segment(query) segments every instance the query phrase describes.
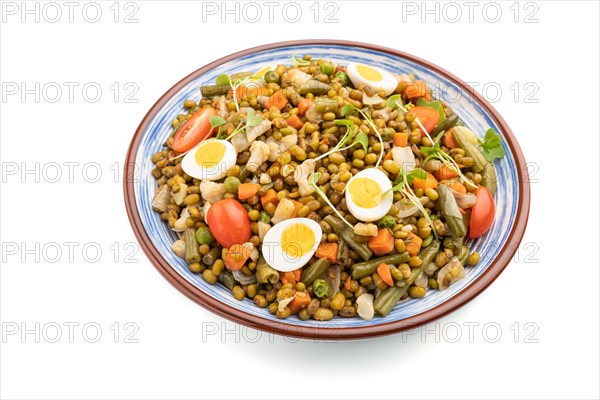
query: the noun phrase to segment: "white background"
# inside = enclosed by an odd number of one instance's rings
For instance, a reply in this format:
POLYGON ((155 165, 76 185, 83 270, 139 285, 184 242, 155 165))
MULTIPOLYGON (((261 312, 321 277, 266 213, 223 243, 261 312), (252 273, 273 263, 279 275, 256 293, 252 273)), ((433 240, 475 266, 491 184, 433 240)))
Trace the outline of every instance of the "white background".
POLYGON ((0 33, 2 190, 1 195, 1 318, 2 324, 0 394, 2 398, 213 398, 225 397, 424 398, 599 398, 598 171, 599 6, 597 2, 497 2, 483 14, 484 2, 477 4, 470 22, 466 3, 455 2, 463 16, 456 24, 443 20, 456 15, 445 3, 336 1, 334 6, 321 5, 316 25, 313 2, 297 2, 303 14, 297 24, 285 21, 281 1, 270 24, 264 3, 262 21, 235 23, 233 14, 222 25, 219 14, 204 16, 202 2, 136 1, 132 7, 99 1, 103 14, 96 24, 84 20, 81 2, 69 23, 68 8, 61 1, 62 20, 49 24, 56 11, 39 2, 40 20, 32 13, 21 23, 21 1, 15 16, 4 0, 0 33), (232 52, 270 42, 306 38, 337 38, 374 43, 412 53, 435 63, 483 89, 512 128, 532 169, 532 200, 528 229, 514 261, 488 290, 462 309, 416 332, 360 342, 319 343, 275 337, 235 325, 194 304, 169 285, 140 252, 126 258, 137 247, 124 209, 120 171, 131 136, 147 110, 174 82, 207 63, 232 52), (93 87, 84 98, 81 88, 88 83, 100 85, 103 94, 95 104, 93 87), (40 82, 39 101, 32 92, 21 99, 21 83, 34 90, 36 82, 40 82), (55 93, 52 81, 63 87, 62 99, 52 104, 55 93), (78 82, 71 103, 64 82, 78 82), (326 12, 336 11, 337 23, 323 23, 326 12), (125 16, 134 10, 137 23, 123 23, 125 16), (72 184, 65 162, 75 162, 72 184), (76 242, 71 260, 65 242, 76 242), (23 328, 34 331, 39 322, 39 339, 33 332, 22 336, 23 328), (59 182, 52 183, 57 171, 53 162, 61 165, 59 182), (77 323, 71 341, 66 324, 77 323), (99 325, 103 333, 96 343, 91 342, 99 325), (39 173, 21 174, 24 168, 34 169, 38 163, 39 173), (58 324, 63 335, 53 344, 58 324), (423 15, 425 6, 440 13, 423 15), (503 13, 494 24, 496 7, 503 13), (98 167, 103 175, 93 184, 98 167))

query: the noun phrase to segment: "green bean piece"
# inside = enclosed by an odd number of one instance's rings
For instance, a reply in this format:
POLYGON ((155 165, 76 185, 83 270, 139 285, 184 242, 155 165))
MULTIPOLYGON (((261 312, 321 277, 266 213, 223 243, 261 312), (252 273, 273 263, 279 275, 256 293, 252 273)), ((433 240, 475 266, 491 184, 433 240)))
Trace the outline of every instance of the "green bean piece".
POLYGON ((212 97, 216 96, 225 95, 227 94, 230 87, 229 85, 204 85, 200 87, 200 89, 202 97, 208 98, 206 97, 212 97))
POLYGON ((331 75, 334 71, 334 68, 332 64, 328 63, 323 63, 320 68, 320 71, 325 74, 327 75, 331 75))
POLYGON ((340 240, 342 241, 338 241, 338 245, 337 262, 343 267, 351 265, 352 261, 350 257, 350 251, 348 246, 344 240, 340 240))
POLYGON ((482 177, 481 185, 486 187, 490 193, 490 194, 494 195, 496 188, 497 182, 497 178, 495 170, 493 163, 488 162, 481 173, 482 177))
POLYGON ((235 280, 231 272, 227 271, 225 271, 218 275, 218 281, 220 282, 226 287, 230 290, 232 290, 235 285, 235 280))
POLYGON ((457 125, 458 121, 458 117, 455 113, 438 125, 429 133, 431 137, 435 138, 439 133, 443 131, 447 131, 456 125, 457 125))
POLYGON ((338 102, 334 100, 327 98, 318 98, 315 102, 315 109, 317 113, 324 114, 328 112, 333 112, 333 113, 337 112, 338 108, 338 102))
POLYGON ((464 224, 462 215, 460 212, 454 196, 446 184, 438 185, 437 191, 439 196, 438 203, 439 206, 453 237, 464 237, 466 234, 466 229, 464 224))
POLYGON ((192 228, 187 228, 184 233, 185 239, 185 256, 187 264, 195 263, 200 261, 200 256, 198 244, 195 237, 195 230, 192 228))
POLYGON ((418 267, 412 269, 409 278, 404 281, 398 281, 396 285, 388 288, 381 293, 374 301, 374 308, 377 313, 384 317, 388 314, 406 292, 423 270, 427 264, 433 260, 440 247, 440 244, 437 240, 432 242, 430 246, 420 252, 419 256, 423 263, 418 267))
POLYGON ((476 172, 482 171, 487 163, 487 161, 479 149, 475 145, 468 141, 467 137, 464 135, 460 129, 455 129, 451 131, 457 143, 465 152, 467 156, 472 158, 474 162, 472 169, 476 172))
POLYGON ((314 281, 324 275, 330 266, 330 262, 326 259, 318 259, 318 260, 309 265, 306 269, 304 269, 301 275, 300 281, 304 283, 306 286, 310 286, 314 281))
POLYGON ((209 266, 213 266, 211 265, 221 256, 221 252, 222 250, 220 246, 216 246, 211 249, 202 259, 203 263, 209 266))
POLYGON ((299 91, 300 95, 305 95, 311 93, 314 95, 325 95, 331 90, 331 86, 327 84, 321 82, 314 79, 311 79, 306 82, 300 86, 299 91))
POLYGON ((266 212, 265 211, 261 211, 259 215, 259 221, 262 222, 269 224, 270 224, 271 220, 271 216, 266 212))
POLYGON ((398 265, 404 262, 407 262, 410 258, 408 252, 402 252, 404 253, 399 253, 388 255, 367 261, 361 263, 357 263, 351 266, 351 274, 354 279, 359 279, 373 274, 382 263, 394 265, 398 265))
POLYGON ((322 279, 317 279, 313 284, 313 292, 317 297, 322 298, 329 297, 329 289, 328 285, 326 281, 322 279))
POLYGON ((261 256, 257 262, 256 271, 256 276, 258 283, 264 284, 267 283, 276 284, 279 280, 279 274, 276 270, 269 266, 263 257, 261 256))
POLYGON ((374 310, 379 314, 384 317, 391 311, 395 304, 397 304, 401 297, 405 294, 409 287, 400 288, 396 286, 393 286, 386 289, 375 299, 374 304, 374 310))
POLYGON ((366 243, 361 243, 357 242, 353 231, 348 227, 338 218, 331 215, 327 215, 323 220, 329 224, 337 235, 345 241, 351 249, 352 249, 362 258, 366 261, 370 259, 373 254, 366 243))

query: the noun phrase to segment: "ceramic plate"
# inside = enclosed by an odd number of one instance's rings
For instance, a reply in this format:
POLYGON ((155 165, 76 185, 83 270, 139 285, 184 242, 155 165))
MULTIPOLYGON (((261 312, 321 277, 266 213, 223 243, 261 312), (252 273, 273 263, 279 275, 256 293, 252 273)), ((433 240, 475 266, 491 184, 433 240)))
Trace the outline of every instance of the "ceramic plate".
POLYGON ((341 41, 318 40, 276 43, 244 50, 213 62, 197 70, 176 84, 156 102, 142 121, 133 138, 127 156, 124 186, 126 206, 133 229, 143 249, 152 263, 165 278, 185 295, 206 308, 233 321, 256 328, 284 335, 315 339, 354 339, 390 334, 426 323, 453 311, 475 297, 496 279, 510 261, 524 233, 529 210, 530 192, 525 161, 517 141, 507 124, 491 105, 454 75, 431 63, 400 51, 369 44, 341 41), (150 156, 160 149, 172 130, 171 122, 183 109, 184 99, 200 100, 199 86, 213 82, 218 74, 260 70, 267 65, 289 64, 293 53, 328 59, 343 65, 351 61, 379 66, 393 73, 412 72, 434 90, 434 96, 446 100, 467 126, 481 136, 491 127, 501 134, 507 156, 495 162, 498 184, 495 195, 496 217, 492 228, 483 237, 466 244, 481 254, 481 260, 475 267, 469 268, 466 277, 444 291, 430 290, 422 299, 411 299, 398 303, 386 318, 376 317, 368 321, 358 317, 349 319, 339 318, 326 322, 302 321, 296 315, 281 321, 265 309, 256 307, 249 298, 241 302, 234 299, 229 290, 219 284, 213 286, 205 283, 201 276, 190 272, 185 262, 171 251, 171 243, 178 238, 151 208, 151 202, 156 190, 156 182, 151 173, 153 166, 150 156))

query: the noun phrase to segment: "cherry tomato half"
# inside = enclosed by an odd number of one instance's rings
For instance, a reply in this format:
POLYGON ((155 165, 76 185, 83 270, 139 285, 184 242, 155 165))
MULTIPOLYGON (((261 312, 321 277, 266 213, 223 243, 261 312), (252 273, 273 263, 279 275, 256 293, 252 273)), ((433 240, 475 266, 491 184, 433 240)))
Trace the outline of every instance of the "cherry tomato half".
MULTIPOLYGON (((412 107, 412 110, 423 126, 429 134, 436 126, 440 118, 439 114, 434 108, 420 106, 412 107)), ((425 132, 421 132, 421 136, 425 136, 425 132)))
POLYGON ((178 129, 173 142, 173 150, 180 153, 186 152, 191 149, 203 140, 209 137, 215 131, 211 128, 210 117, 216 114, 216 111, 210 107, 205 107, 195 112, 189 119, 184 122, 182 126, 178 129))
POLYGON ((251 236, 251 222, 249 218, 247 210, 237 201, 233 199, 225 199, 216 202, 210 206, 207 216, 207 223, 212 234, 215 238, 223 247, 228 248, 235 244, 242 244, 249 241, 251 236))
POLYGON ((493 223, 495 214, 495 206, 494 201, 490 193, 486 187, 481 186, 477 189, 476 193, 477 200, 471 211, 469 235, 470 238, 476 238, 481 236, 488 231, 493 223))

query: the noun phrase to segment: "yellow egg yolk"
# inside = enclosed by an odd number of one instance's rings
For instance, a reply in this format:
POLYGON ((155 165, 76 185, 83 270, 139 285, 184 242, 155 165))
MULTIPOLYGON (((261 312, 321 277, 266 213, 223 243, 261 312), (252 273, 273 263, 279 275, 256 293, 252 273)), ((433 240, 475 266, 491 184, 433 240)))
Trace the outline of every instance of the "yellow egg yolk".
POLYGON ((348 189, 352 200, 355 204, 362 208, 372 208, 376 206, 380 203, 382 194, 381 187, 374 180, 367 178, 355 178, 350 184, 348 189))
POLYGON ((199 166, 204 168, 216 166, 223 158, 225 153, 225 147, 222 143, 215 141, 209 142, 199 148, 198 149, 195 154, 195 158, 196 162, 199 166))
POLYGON ((372 81, 381 81, 383 78, 382 74, 370 67, 362 65, 357 65, 356 67, 357 71, 361 76, 367 80, 372 81))
POLYGON ((296 223, 285 228, 281 236, 281 244, 285 253, 292 257, 297 258, 302 256, 308 252, 312 248, 315 243, 315 236, 313 231, 307 225, 296 223))

